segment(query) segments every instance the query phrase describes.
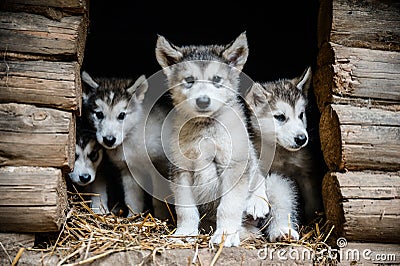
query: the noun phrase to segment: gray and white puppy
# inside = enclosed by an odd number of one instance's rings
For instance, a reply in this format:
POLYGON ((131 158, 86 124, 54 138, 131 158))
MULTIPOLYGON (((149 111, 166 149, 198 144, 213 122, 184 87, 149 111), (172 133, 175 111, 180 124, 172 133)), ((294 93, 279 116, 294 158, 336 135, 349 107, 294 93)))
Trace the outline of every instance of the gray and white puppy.
POLYGON ((213 243, 220 243, 225 235, 224 246, 238 246, 240 242, 239 234, 242 228, 243 214, 248 214, 256 218, 265 216, 269 211, 265 189, 264 179, 258 167, 256 153, 249 136, 243 104, 239 101, 239 76, 248 56, 247 34, 243 33, 228 45, 194 45, 179 47, 172 44, 162 36, 158 37, 156 48, 156 57, 167 79, 174 108, 169 116, 170 128, 165 137, 167 155, 173 164, 172 175, 173 189, 177 219, 176 236, 189 236, 198 234, 201 215, 205 214, 207 218, 216 220, 216 229, 211 239, 213 243))
MULTIPOLYGON (((159 178, 158 173, 150 164, 149 158, 163 158, 161 142, 161 126, 166 113, 161 111, 152 111, 148 117, 144 109, 143 103, 148 87, 148 82, 144 75, 140 76, 137 80, 118 78, 108 78, 96 77, 92 78, 87 72, 82 72, 82 79, 90 88, 86 100, 89 106, 88 119, 95 130, 98 142, 105 148, 108 156, 121 172, 121 176, 125 197, 125 202, 135 214, 144 211, 145 205, 145 194, 144 187, 151 194, 152 185, 153 179, 159 178)), ((133 216, 132 212, 127 216, 133 216)))
POLYGON ((121 188, 119 172, 112 164, 105 153, 102 146, 98 143, 94 132, 89 126, 84 118, 78 116, 77 121, 76 140, 75 165, 73 171, 69 175, 72 183, 78 185, 77 189, 82 192, 91 193, 90 200, 90 206, 93 212, 100 214, 106 214, 112 211, 116 214, 120 215, 124 215, 125 210, 123 197, 121 197, 121 188))
MULTIPOLYGON (((307 123, 306 110, 308 101, 307 97, 312 75, 311 69, 309 66, 301 76, 291 79, 282 79, 270 82, 255 83, 246 94, 246 100, 255 114, 252 118, 253 123, 257 123, 260 127, 255 133, 256 137, 255 145, 260 153, 264 173, 273 175, 290 180, 290 185, 285 185, 280 189, 271 190, 267 194, 271 199, 271 204, 274 205, 272 198, 287 200, 286 204, 281 203, 275 204, 276 208, 270 213, 285 212, 286 219, 282 220, 282 224, 288 225, 288 213, 291 213, 291 224, 299 224, 301 209, 306 217, 303 221, 309 221, 314 217, 316 211, 321 211, 322 205, 319 168, 308 144, 309 136, 307 129, 307 123), (302 199, 304 205, 294 204, 296 199, 302 199), (270 153, 271 146, 276 146, 275 154, 270 153), (293 194, 286 199, 280 196, 285 194, 293 194), (287 206, 282 208, 277 206, 287 206)), ((272 236, 277 235, 273 231, 272 236)))

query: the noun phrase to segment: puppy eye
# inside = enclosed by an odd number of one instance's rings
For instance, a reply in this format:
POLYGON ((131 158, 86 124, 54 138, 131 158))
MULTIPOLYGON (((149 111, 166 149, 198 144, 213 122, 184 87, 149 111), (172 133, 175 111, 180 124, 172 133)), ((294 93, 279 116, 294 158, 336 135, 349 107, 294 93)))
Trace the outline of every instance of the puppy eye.
POLYGON ((75 153, 75 160, 78 160, 79 156, 79 154, 75 153))
POLYGON ((280 114, 278 115, 274 115, 274 117, 277 121, 282 122, 283 122, 287 119, 286 118, 284 114, 280 114))
POLYGON ((99 155, 98 151, 94 151, 92 152, 88 155, 89 159, 93 162, 96 162, 98 160, 99 156, 99 155))
POLYGON ((184 86, 187 88, 191 88, 193 85, 195 81, 194 77, 192 76, 190 76, 184 79, 185 83, 184 81, 184 86))
POLYGON ((124 120, 125 116, 126 118, 126 113, 125 112, 122 112, 118 115, 117 119, 120 120, 124 120))
POLYGON ((96 112, 95 113, 95 114, 98 120, 99 118, 100 120, 104 118, 104 116, 103 112, 99 111, 98 111, 96 112))
POLYGON ((220 87, 221 87, 223 79, 219 76, 214 76, 212 80, 213 83, 215 87, 219 88, 220 87))
POLYGON ((299 120, 300 118, 302 120, 304 116, 304 112, 301 112, 299 116, 299 120))

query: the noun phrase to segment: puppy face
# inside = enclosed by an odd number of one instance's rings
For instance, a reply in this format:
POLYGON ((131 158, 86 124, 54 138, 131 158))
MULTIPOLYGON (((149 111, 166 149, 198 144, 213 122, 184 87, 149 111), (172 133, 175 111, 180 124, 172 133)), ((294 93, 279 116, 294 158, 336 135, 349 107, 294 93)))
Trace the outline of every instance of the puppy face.
POLYGON ((88 110, 88 119, 96 131, 96 135, 97 141, 107 149, 113 149, 121 145, 125 137, 132 132, 135 126, 142 117, 141 108, 141 104, 148 87, 148 83, 144 76, 139 77, 134 83, 128 79, 103 78, 93 79, 85 72, 82 75, 83 81, 91 87, 87 96, 86 95, 88 110))
POLYGON ((69 173, 69 176, 72 182, 80 186, 85 186, 91 183, 95 180, 96 172, 99 165, 102 160, 103 152, 100 146, 95 139, 91 139, 84 143, 83 140, 76 144, 75 164, 73 172, 69 173))
POLYGON ((236 92, 233 88, 235 81, 229 75, 231 71, 229 66, 223 63, 211 61, 189 61, 178 64, 172 71, 174 77, 170 82, 171 94, 174 104, 180 110, 190 115, 201 115, 210 116, 217 112, 222 107, 230 104, 230 102, 235 100, 236 92))
POLYGON ((300 97, 295 103, 294 106, 284 101, 277 101, 272 111, 273 116, 275 121, 276 136, 278 144, 288 150, 292 151, 296 151, 302 148, 307 145, 308 141, 307 124, 305 112, 306 100, 300 97))
POLYGON ((102 99, 97 99, 94 103, 94 107, 92 111, 92 118, 93 124, 96 129, 96 135, 97 141, 107 149, 112 149, 122 144, 122 142, 128 130, 124 130, 124 121, 127 120, 131 120, 132 116, 132 109, 127 105, 129 104, 128 100, 122 100, 113 106, 108 105, 107 102, 102 99), (127 115, 131 117, 127 118, 127 115))
POLYGON ((284 79, 276 81, 263 83, 255 83, 246 95, 246 100, 254 112, 264 132, 270 132, 274 128, 277 143, 281 146, 290 151, 296 151, 304 147, 308 144, 307 122, 306 118, 307 92, 310 84, 311 76, 311 71, 309 67, 300 77, 292 79, 284 79), (274 122, 273 128, 271 121, 274 122))
POLYGON ((180 110, 189 115, 200 115, 209 116, 217 112, 223 105, 229 105, 231 101, 235 101, 236 94, 238 88, 240 71, 243 67, 247 59, 248 51, 246 35, 243 33, 234 41, 230 44, 226 45, 208 45, 188 46, 178 47, 167 41, 164 37, 160 36, 157 41, 156 52, 157 59, 167 77, 174 104, 180 110))

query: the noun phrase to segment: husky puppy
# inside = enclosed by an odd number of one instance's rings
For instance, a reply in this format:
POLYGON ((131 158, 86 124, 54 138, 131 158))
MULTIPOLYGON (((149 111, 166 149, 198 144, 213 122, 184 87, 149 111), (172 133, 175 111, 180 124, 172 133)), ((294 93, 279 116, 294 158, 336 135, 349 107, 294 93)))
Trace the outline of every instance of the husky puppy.
POLYGON ((179 47, 172 44, 162 36, 158 36, 156 48, 156 57, 166 76, 174 108, 171 115, 171 127, 166 140, 167 153, 172 163, 172 188, 174 195, 177 223, 176 236, 184 236, 197 235, 201 215, 215 216, 216 229, 211 239, 213 243, 220 243, 225 235, 224 246, 238 246, 240 242, 239 233, 242 228, 242 214, 246 213, 256 218, 265 216, 269 211, 265 189, 264 179, 257 165, 256 153, 247 130, 243 104, 239 101, 239 75, 248 57, 247 34, 243 33, 229 45, 195 45, 179 47))
MULTIPOLYGON (((297 186, 299 191, 299 200, 304 203, 301 209, 304 217, 302 222, 310 222, 315 216, 315 212, 321 210, 322 206, 319 165, 316 165, 316 160, 312 156, 312 152, 308 144, 309 140, 309 135, 307 129, 307 119, 306 114, 307 102, 307 96, 310 85, 312 73, 309 66, 301 76, 291 79, 282 79, 272 82, 254 83, 250 90, 246 93, 246 101, 254 112, 253 121, 257 120, 261 130, 256 132, 255 145, 258 151, 263 154, 263 149, 268 149, 273 145, 277 145, 272 163, 261 155, 261 163, 265 165, 262 167, 265 172, 269 170, 275 175, 295 181, 294 185, 286 186, 289 191, 285 190, 285 186, 275 191, 270 190, 267 194, 270 198, 279 198, 280 195, 289 193, 296 194, 297 186), (275 124, 275 131, 271 132, 271 124, 275 124)), ((299 210, 294 210, 290 211, 293 225, 300 217, 299 210)), ((293 202, 287 205, 296 206, 293 202)), ((292 195, 288 198, 296 199, 292 195)), ((267 157, 271 155, 264 152, 267 157)), ((282 204, 277 203, 277 207, 282 204)), ((285 210, 290 208, 286 207, 285 210)))
MULTIPOLYGON (((105 148, 108 156, 121 172, 121 177, 124 190, 125 202, 131 209, 135 213, 143 212, 146 206, 151 205, 145 202, 146 196, 145 190, 152 190, 152 183, 158 176, 156 177, 157 172, 151 167, 147 166, 148 162, 148 156, 155 161, 159 160, 163 161, 163 155, 160 135, 162 122, 165 117, 166 112, 156 109, 146 118, 143 103, 148 87, 148 82, 144 75, 140 76, 136 81, 130 79, 116 78, 91 78, 85 70, 82 74, 82 79, 89 87, 89 92, 87 97, 87 101, 89 108, 88 119, 95 130, 98 142, 105 148)), ((154 211, 157 216, 162 216, 157 213, 160 209, 156 207, 154 211)), ((164 208, 160 211, 165 214, 164 208)), ((134 215, 130 211, 129 216, 134 215)))
MULTIPOLYGON (((82 79, 90 88, 87 98, 88 108, 88 119, 93 128, 95 129, 97 141, 105 148, 107 153, 112 161, 120 169, 124 191, 126 204, 134 211, 138 213, 144 211, 144 192, 132 175, 127 165, 123 149, 122 142, 133 140, 132 132, 134 132, 135 127, 142 118, 140 105, 147 89, 147 81, 144 76, 140 76, 136 82, 129 79, 105 78, 100 78, 92 79, 87 72, 82 72, 82 79)), ((130 212, 129 216, 134 215, 130 212)))
POLYGON ((103 151, 103 147, 97 142, 95 132, 90 129, 84 119, 80 117, 77 120, 75 161, 74 170, 68 175, 74 184, 78 185, 78 189, 84 192, 98 194, 90 197, 91 202, 90 206, 93 211, 98 214, 107 214, 110 210, 119 215, 123 215, 124 212, 127 213, 127 211, 123 205, 123 197, 119 197, 121 194, 121 189, 118 172, 115 169, 109 160, 107 156, 103 151))

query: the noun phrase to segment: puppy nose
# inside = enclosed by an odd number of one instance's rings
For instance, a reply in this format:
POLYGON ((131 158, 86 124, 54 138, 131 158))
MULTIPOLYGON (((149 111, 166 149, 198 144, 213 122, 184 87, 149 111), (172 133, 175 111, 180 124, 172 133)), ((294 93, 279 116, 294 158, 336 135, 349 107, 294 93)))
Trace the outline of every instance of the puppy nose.
POLYGON ((197 97, 196 102, 197 106, 201 109, 206 109, 210 104, 210 98, 207 96, 202 96, 198 98, 197 97))
POLYGON ((298 146, 301 146, 305 144, 307 140, 307 136, 305 134, 302 134, 298 135, 294 138, 295 142, 298 146))
POLYGON ((116 138, 113 136, 105 136, 104 138, 103 136, 103 141, 105 145, 109 147, 114 146, 112 145, 116 142, 116 138))
POLYGON ((86 183, 90 181, 91 179, 91 175, 89 174, 82 174, 84 175, 79 175, 79 178, 82 183, 86 183))

